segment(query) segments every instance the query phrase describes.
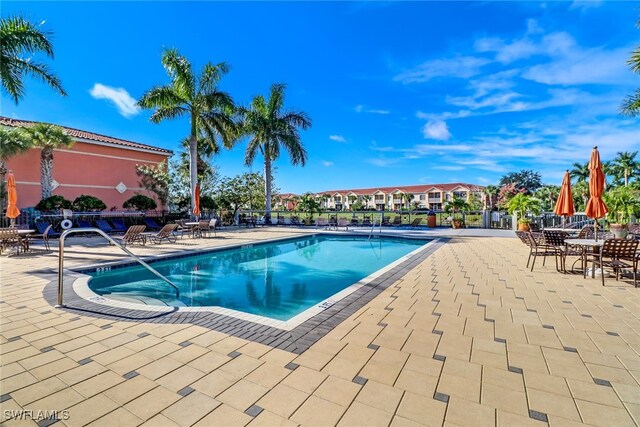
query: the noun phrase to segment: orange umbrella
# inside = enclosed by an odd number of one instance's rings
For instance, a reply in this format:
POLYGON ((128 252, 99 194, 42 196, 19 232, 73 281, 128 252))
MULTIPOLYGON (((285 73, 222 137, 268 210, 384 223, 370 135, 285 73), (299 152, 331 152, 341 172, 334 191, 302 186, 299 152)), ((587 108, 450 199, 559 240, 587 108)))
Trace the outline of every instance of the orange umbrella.
MULTIPOLYGON (((585 213, 590 218, 598 219, 603 217, 607 214, 608 209, 601 197, 603 193, 605 180, 605 175, 603 171, 603 167, 596 145, 592 152, 589 164, 590 175, 589 184, 590 198, 586 206, 585 213)), ((597 228, 597 221, 596 223, 596 230, 597 228)))
POLYGON ((194 206, 193 215, 197 217, 200 215, 200 188, 199 183, 197 183, 195 189, 195 201, 194 206))
POLYGON ((13 220, 20 215, 20 211, 17 207, 17 193, 15 181, 15 177, 11 171, 7 175, 7 185, 8 203, 6 213, 6 217, 11 218, 13 225, 13 220))
POLYGON ((573 199, 571 187, 570 175, 568 169, 565 173, 562 183, 561 189, 554 209, 554 213, 558 215, 563 217, 563 224, 564 222, 565 216, 573 216, 575 212, 574 204, 573 199))

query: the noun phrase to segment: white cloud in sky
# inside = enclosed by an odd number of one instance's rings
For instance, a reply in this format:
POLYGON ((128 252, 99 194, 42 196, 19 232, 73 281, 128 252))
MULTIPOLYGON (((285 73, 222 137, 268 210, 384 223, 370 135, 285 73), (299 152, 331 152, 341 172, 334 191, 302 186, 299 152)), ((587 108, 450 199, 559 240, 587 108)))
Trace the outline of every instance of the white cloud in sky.
POLYGON ((579 10, 583 12, 587 10, 599 7, 603 4, 603 0, 575 0, 570 4, 569 10, 579 10))
POLYGON ((445 121, 439 120, 429 120, 423 127, 422 131, 425 139, 446 140, 450 139, 452 135, 451 134, 445 121))
POLYGON ((329 161, 323 161, 321 162, 323 166, 328 167, 333 166, 334 164, 333 162, 329 161))
POLYGON ((341 135, 330 135, 329 138, 331 140, 337 142, 344 143, 348 141, 341 135))
POLYGON ((468 78, 480 73, 481 67, 491 62, 489 59, 470 56, 459 56, 459 57, 440 59, 435 59, 427 61, 418 66, 398 74, 392 79, 405 84, 412 83, 423 83, 438 77, 451 77, 468 78))
POLYGON ((390 110, 378 109, 366 109, 365 106, 360 104, 361 105, 357 105, 354 109, 355 112, 360 113, 365 113, 378 114, 385 115, 390 114, 390 110))
POLYGON ((130 94, 123 88, 116 88, 104 85, 100 83, 95 83, 93 87, 89 92, 91 96, 97 99, 105 99, 110 101, 115 104, 116 107, 121 115, 128 118, 133 116, 139 114, 140 110, 136 104, 136 100, 130 96, 130 94))
POLYGON ((442 166, 434 166, 430 168, 432 169, 448 171, 457 171, 466 169, 462 166, 444 165, 442 166))

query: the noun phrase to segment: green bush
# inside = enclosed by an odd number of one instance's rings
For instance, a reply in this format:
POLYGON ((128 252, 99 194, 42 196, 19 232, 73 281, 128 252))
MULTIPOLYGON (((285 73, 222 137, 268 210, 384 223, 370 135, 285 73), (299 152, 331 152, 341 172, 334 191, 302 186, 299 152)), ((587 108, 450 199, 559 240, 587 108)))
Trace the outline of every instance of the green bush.
POLYGON ((216 200, 209 196, 201 196, 200 201, 200 205, 201 209, 209 210, 213 210, 218 208, 216 200))
POLYGON ((73 209, 80 212, 101 211, 107 208, 104 202, 98 198, 93 196, 87 195, 80 195, 74 200, 73 205, 73 209))
POLYGON ((62 209, 72 209, 73 205, 72 202, 59 195, 55 195, 48 198, 43 199, 37 204, 35 208, 40 211, 45 212, 54 211, 58 211, 62 209))
POLYGON ((134 209, 144 211, 156 209, 157 205, 155 201, 151 198, 147 196, 138 194, 130 198, 123 203, 123 208, 128 209, 134 209))

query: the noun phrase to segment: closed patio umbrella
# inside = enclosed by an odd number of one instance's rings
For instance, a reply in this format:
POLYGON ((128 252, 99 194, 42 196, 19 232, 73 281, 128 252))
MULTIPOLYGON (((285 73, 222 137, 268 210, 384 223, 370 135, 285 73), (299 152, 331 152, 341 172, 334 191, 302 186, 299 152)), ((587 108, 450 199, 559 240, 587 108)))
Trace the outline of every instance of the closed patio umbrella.
POLYGON ((562 217, 563 229, 565 224, 565 218, 568 216, 573 216, 575 212, 571 186, 570 174, 568 170, 565 173, 562 183, 561 189, 554 209, 554 213, 562 217))
POLYGON ((199 217, 201 212, 200 211, 200 188, 199 183, 197 183, 195 189, 195 197, 193 214, 195 217, 199 217))
POLYGON ((597 219, 604 217, 608 213, 608 208, 602 199, 602 195, 604 190, 605 176, 603 171, 603 167, 597 147, 595 146, 592 152, 588 167, 590 171, 589 185, 590 197, 585 210, 587 216, 596 220, 594 229, 595 231, 595 238, 597 241, 597 219))
POLYGON ((14 174, 10 170, 7 175, 7 187, 8 203, 6 213, 6 217, 11 219, 11 226, 13 226, 16 218, 20 215, 20 211, 17 207, 17 193, 14 174))

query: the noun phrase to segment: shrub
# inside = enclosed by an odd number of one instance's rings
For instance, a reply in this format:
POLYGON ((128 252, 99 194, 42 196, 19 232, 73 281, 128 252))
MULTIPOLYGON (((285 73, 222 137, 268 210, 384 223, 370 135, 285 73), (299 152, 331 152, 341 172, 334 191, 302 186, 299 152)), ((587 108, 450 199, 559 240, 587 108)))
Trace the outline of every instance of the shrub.
POLYGON ((123 208, 128 209, 132 208, 137 210, 144 211, 156 209, 157 205, 155 201, 151 198, 147 196, 138 194, 130 198, 123 203, 123 208))
POLYGON ((217 202, 212 197, 208 196, 201 196, 200 201, 200 205, 201 209, 212 210, 217 209, 217 202))
POLYGON ((74 200, 73 205, 73 209, 80 212, 99 211, 105 210, 107 208, 104 202, 98 198, 93 196, 87 195, 80 195, 74 200))
POLYGON ((40 211, 46 212, 51 211, 58 211, 62 209, 72 209, 72 202, 59 195, 56 195, 43 199, 37 204, 35 208, 40 211))

